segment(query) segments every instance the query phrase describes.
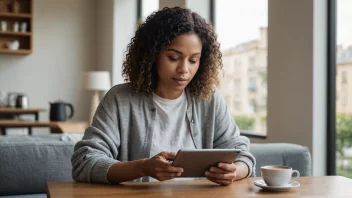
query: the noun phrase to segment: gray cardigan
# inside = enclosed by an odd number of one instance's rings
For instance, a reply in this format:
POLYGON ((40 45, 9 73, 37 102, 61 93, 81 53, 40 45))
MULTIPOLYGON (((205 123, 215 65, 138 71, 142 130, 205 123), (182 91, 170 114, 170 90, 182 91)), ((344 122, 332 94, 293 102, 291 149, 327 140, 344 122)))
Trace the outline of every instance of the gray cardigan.
MULTIPOLYGON (((112 164, 121 161, 130 161, 145 158, 149 158, 153 133, 153 127, 156 120, 156 110, 154 102, 151 96, 144 93, 136 93, 125 84, 115 86, 105 95, 97 109, 91 126, 86 129, 83 139, 76 144, 74 148, 74 153, 71 160, 72 164, 72 173, 74 181, 101 183, 109 183, 107 179, 107 173, 112 164)), ((191 135, 197 149, 208 148, 235 148, 243 150, 237 160, 242 161, 249 166, 249 171, 248 177, 255 177, 255 158, 249 151, 249 139, 239 135, 239 131, 228 111, 227 106, 225 101, 216 88, 209 100, 196 100, 190 96, 189 90, 185 89, 188 102, 187 116, 191 135)), ((148 176, 134 180, 137 181, 148 181, 148 176)))

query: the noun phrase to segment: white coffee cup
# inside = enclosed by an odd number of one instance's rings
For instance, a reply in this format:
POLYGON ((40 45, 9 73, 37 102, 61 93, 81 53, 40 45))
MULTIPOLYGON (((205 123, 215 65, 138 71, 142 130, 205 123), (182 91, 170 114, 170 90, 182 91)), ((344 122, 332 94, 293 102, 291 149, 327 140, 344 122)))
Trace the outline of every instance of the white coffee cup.
POLYGON ((261 174, 263 179, 268 186, 285 186, 289 185, 295 181, 300 177, 300 175, 299 171, 295 170, 292 170, 292 168, 287 166, 264 166, 262 167, 261 168, 261 174), (292 174, 295 173, 296 173, 296 177, 295 178, 291 180, 292 174))

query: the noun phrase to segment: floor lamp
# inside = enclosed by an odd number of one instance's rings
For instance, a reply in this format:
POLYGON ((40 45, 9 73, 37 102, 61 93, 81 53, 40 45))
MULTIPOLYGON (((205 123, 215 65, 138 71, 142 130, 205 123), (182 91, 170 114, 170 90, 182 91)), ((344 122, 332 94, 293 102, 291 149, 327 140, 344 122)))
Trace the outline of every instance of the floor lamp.
POLYGON ((89 123, 90 124, 92 123, 93 117, 98 106, 100 101, 99 100, 99 91, 106 91, 110 89, 111 87, 110 75, 109 72, 105 71, 89 71, 84 74, 85 85, 85 89, 92 91, 93 91, 93 95, 92 96, 90 112, 89 123))

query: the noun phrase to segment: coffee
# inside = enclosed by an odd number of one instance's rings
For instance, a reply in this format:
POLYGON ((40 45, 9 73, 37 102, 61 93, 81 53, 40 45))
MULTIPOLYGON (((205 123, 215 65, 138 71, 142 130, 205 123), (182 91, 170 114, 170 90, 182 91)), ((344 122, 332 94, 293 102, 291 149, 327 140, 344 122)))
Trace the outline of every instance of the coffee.
POLYGON ((272 167, 268 169, 277 170, 288 170, 285 168, 276 167, 272 167))
POLYGON ((285 170, 289 169, 289 167, 279 166, 266 166, 261 168, 264 168, 274 170, 285 170))
POLYGON ((295 170, 291 170, 293 169, 291 167, 283 166, 263 166, 262 168, 261 166, 261 171, 263 179, 268 186, 286 186, 290 184, 298 179, 300 175, 299 171, 295 170), (298 174, 297 175, 292 181, 291 179, 293 173, 294 173, 298 174))

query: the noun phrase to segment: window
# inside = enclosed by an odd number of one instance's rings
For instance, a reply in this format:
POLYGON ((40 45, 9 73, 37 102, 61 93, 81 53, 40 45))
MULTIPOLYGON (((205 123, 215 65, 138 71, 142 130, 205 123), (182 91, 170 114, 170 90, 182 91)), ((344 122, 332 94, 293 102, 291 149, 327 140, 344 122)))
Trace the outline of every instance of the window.
POLYGON ((142 21, 145 21, 148 16, 159 9, 159 0, 142 0, 141 3, 142 3, 141 8, 141 17, 142 21))
POLYGON ((348 83, 347 78, 348 78, 347 75, 347 71, 342 71, 342 84, 347 84, 348 83))
POLYGON ((255 100, 253 99, 251 99, 249 105, 249 110, 251 113, 255 113, 257 110, 257 104, 255 100))
POLYGON ((335 126, 336 150, 334 151, 336 154, 336 174, 352 178, 352 103, 349 103, 349 100, 352 96, 352 83, 348 76, 348 74, 352 72, 352 35, 351 37, 352 29, 352 23, 350 22, 352 17, 352 0, 336 0, 336 47, 336 84, 336 119, 335 126))
POLYGON ((249 60, 249 64, 248 62, 249 68, 251 68, 255 67, 255 58, 254 57, 250 57, 249 60))
POLYGON ((230 96, 241 102, 237 103, 232 100, 225 100, 229 104, 235 104, 235 108, 230 109, 230 112, 233 116, 237 124, 241 130, 245 130, 255 134, 266 135, 266 118, 267 109, 266 104, 267 87, 266 83, 267 61, 267 50, 268 0, 214 0, 215 6, 215 29, 218 35, 218 40, 220 43, 223 56, 223 64, 225 71, 235 71, 225 76, 221 81, 220 91, 223 95, 230 96), (235 79, 234 85, 230 82, 235 79), (242 81, 237 81, 238 77, 242 81), (243 85, 243 89, 239 88, 243 85), (265 83, 262 83, 264 78, 265 83))
POLYGON ((267 73, 265 70, 264 72, 260 72, 259 74, 261 78, 262 86, 267 86, 267 73))
POLYGON ((234 61, 234 66, 236 70, 240 70, 241 68, 241 61, 236 59, 234 61))
POLYGON ((251 78, 249 82, 249 88, 248 88, 250 92, 255 92, 256 90, 256 79, 255 78, 251 78))

